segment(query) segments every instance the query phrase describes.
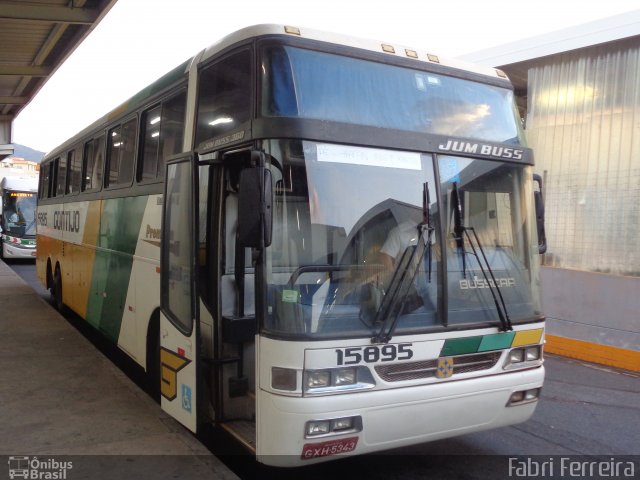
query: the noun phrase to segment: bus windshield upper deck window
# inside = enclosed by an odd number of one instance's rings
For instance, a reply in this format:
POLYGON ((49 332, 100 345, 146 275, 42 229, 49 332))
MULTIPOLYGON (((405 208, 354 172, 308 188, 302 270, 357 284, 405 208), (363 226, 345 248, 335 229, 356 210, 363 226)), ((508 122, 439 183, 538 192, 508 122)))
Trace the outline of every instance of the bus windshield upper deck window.
POLYGON ((276 46, 263 49, 262 70, 262 114, 268 116, 302 117, 424 133, 453 135, 499 142, 523 143, 524 136, 514 104, 514 95, 510 89, 479 82, 355 58, 291 47, 276 46))

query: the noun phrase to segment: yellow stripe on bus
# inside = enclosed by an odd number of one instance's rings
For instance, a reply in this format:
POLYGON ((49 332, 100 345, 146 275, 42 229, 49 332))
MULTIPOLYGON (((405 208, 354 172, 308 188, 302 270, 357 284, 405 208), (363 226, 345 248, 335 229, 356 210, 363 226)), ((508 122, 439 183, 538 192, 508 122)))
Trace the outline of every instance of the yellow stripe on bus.
POLYGON ((86 217, 86 223, 84 227, 83 237, 81 245, 67 245, 71 261, 67 267, 72 272, 73 294, 69 304, 72 309, 82 317, 86 318, 89 296, 92 284, 92 278, 95 261, 96 248, 100 227, 100 222, 102 203, 101 201, 91 201, 88 206, 88 211, 86 217))
POLYGON ((516 332, 516 334, 511 347, 526 346, 524 345, 540 344, 543 332, 543 329, 536 329, 534 330, 530 330, 520 331, 516 332))

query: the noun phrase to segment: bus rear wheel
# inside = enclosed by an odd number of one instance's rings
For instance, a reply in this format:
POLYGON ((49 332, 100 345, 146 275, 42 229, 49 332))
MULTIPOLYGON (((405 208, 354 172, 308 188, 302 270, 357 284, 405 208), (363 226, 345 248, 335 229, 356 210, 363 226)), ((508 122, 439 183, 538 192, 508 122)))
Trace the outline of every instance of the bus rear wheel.
POLYGON ((62 312, 64 306, 62 294, 62 279, 60 270, 59 266, 56 266, 55 273, 53 279, 53 283, 51 288, 51 292, 52 300, 53 304, 58 311, 62 312))

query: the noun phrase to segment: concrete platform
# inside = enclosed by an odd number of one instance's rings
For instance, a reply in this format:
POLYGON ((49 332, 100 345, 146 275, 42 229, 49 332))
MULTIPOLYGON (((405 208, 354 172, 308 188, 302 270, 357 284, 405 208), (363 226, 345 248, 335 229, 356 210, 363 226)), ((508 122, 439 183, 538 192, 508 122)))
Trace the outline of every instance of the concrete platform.
POLYGON ((41 461, 62 456, 75 463, 65 478, 204 478, 231 479, 237 477, 184 428, 163 412, 157 404, 106 358, 4 263, 0 260, 0 367, 0 456, 36 456, 41 461))

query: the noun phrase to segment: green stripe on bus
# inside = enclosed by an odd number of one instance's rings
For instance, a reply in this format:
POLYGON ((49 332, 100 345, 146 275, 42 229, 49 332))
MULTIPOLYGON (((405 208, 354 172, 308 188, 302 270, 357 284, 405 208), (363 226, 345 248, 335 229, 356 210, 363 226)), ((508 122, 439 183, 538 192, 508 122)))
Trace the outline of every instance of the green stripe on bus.
POLYGON ((459 355, 477 352, 482 340, 483 336, 477 336, 475 337, 471 337, 452 339, 446 340, 442 350, 440 356, 450 356, 459 355))
POLYGON ((489 335, 483 337, 478 349, 478 352, 481 352, 494 350, 505 349, 510 347, 515 336, 515 332, 507 332, 509 333, 504 333, 489 335))
POLYGON ((88 301, 87 310, 87 321, 103 332, 106 336, 114 342, 118 341, 127 294, 131 277, 132 264, 141 224, 147 201, 147 196, 133 197, 104 200, 98 242, 100 249, 96 251, 91 290, 88 301))

